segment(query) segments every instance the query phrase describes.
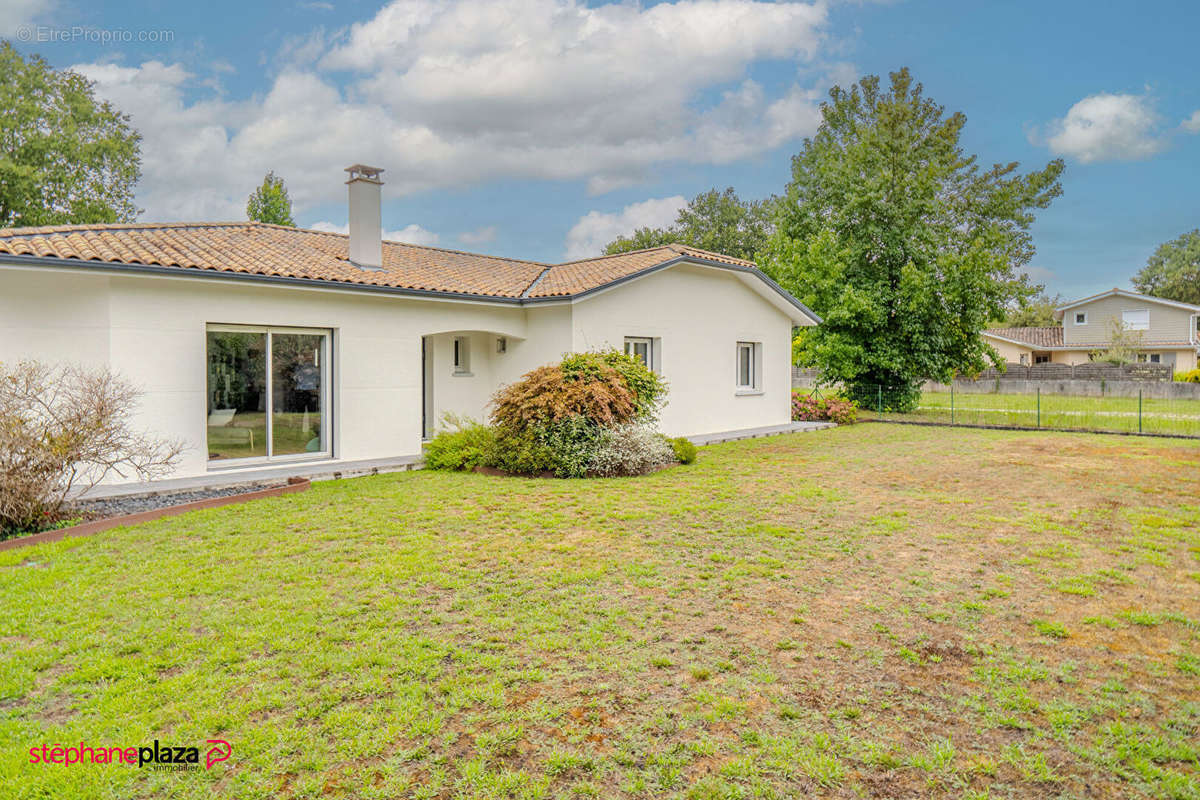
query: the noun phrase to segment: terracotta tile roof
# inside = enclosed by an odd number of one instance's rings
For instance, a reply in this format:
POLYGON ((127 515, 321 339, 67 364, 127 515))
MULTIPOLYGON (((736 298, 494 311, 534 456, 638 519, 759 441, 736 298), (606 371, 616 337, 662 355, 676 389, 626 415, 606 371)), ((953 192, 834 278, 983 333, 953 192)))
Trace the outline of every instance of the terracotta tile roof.
POLYGON ((756 266, 751 262, 681 245, 672 244, 610 256, 603 256, 555 265, 547 273, 530 292, 529 297, 563 296, 575 294, 605 285, 683 256, 688 256, 752 269, 756 266))
POLYGON ((1020 342, 1033 347, 1064 347, 1063 330, 1061 326, 1048 326, 1046 327, 1028 327, 996 328, 986 329, 984 333, 1020 342))
POLYGON ((250 222, 213 223, 113 224, 0 229, 0 254, 248 274, 514 299, 564 297, 594 289, 684 256, 755 270, 754 263, 677 244, 555 265, 384 241, 382 270, 364 270, 349 262, 347 235, 250 222))

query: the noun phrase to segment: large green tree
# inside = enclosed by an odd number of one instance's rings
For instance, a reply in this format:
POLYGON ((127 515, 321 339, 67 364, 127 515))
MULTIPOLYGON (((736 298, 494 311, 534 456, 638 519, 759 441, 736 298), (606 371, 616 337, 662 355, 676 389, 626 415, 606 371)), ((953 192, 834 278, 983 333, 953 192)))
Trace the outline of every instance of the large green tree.
POLYGON ((292 216, 291 201, 282 179, 270 171, 265 176, 261 185, 249 196, 246 211, 248 219, 266 223, 295 227, 295 223, 292 216))
POLYGON ((0 227, 119 222, 132 221, 138 213, 132 191, 140 175, 140 136, 130 127, 128 117, 94 96, 91 82, 76 72, 54 70, 38 55, 25 59, 9 42, 0 41, 0 227))
POLYGON ((1200 305, 1200 229, 1195 229, 1159 246, 1149 259, 1145 267, 1134 276, 1132 283, 1139 292, 1175 301, 1200 305))
POLYGON ((771 230, 771 200, 759 201, 742 201, 730 186, 723 191, 713 189, 696 196, 681 210, 674 224, 668 228, 640 228, 630 236, 623 236, 606 245, 605 254, 614 254, 676 242, 738 258, 754 260, 765 245, 771 230))
POLYGON ((1022 176, 1013 162, 983 170, 959 146, 965 115, 950 114, 926 96, 906 68, 890 74, 890 86, 884 88, 877 76, 866 76, 848 90, 834 86, 822 108, 822 125, 792 162, 792 180, 778 205, 777 228, 762 264, 771 275, 823 317, 823 324, 805 331, 797 351, 805 364, 820 367, 824 381, 844 383, 856 401, 875 406, 878 385, 887 387, 889 403, 912 405, 925 379, 947 380, 957 373, 975 373, 1000 359, 978 335, 990 320, 1002 317, 1008 305, 1036 292, 1021 271, 1035 253, 1029 230, 1036 209, 1045 208, 1059 193, 1063 163, 1057 159, 1040 170, 1022 176))

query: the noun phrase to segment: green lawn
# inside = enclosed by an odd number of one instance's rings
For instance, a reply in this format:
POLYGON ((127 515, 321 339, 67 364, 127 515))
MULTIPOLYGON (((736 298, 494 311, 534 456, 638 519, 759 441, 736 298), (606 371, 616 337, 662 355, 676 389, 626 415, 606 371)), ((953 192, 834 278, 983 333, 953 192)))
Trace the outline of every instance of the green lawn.
POLYGON ((1200 797, 1200 446, 1184 441, 871 424, 704 448, 697 463, 634 479, 559 481, 416 472, 318 484, 303 494, 211 511, 0 555, 0 796, 16 798, 621 797, 1200 797), (201 746, 210 737, 233 744, 229 761, 183 774, 137 767, 30 765, 28 748, 48 744, 201 746))

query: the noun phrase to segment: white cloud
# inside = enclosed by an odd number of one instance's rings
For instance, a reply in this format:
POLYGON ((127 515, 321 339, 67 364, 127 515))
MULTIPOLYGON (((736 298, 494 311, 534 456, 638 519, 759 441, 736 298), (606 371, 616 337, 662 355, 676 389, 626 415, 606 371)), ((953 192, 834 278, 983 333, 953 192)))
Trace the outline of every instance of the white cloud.
POLYGON ((33 32, 29 26, 44 17, 54 4, 48 0, 0 0, 0 36, 7 37, 16 37, 19 42, 27 42, 31 40, 33 32))
POLYGON ((1200 110, 1197 110, 1192 113, 1190 117, 1185 120, 1181 123, 1181 127, 1187 132, 1193 134, 1200 134, 1200 110))
POLYGON ((680 209, 686 205, 686 199, 677 195, 671 197, 647 200, 624 207, 619 213, 605 213, 594 210, 581 217, 569 231, 566 240, 565 260, 572 260, 601 255, 605 246, 619 236, 629 234, 641 227, 661 228, 669 226, 675 222, 680 209))
POLYGON ((497 237, 498 229, 496 225, 482 227, 475 230, 466 232, 459 234, 457 238, 462 242, 469 245, 475 245, 484 244, 492 241, 497 237))
POLYGON ((579 0, 395 0, 369 20, 332 35, 319 28, 290 42, 278 56, 275 78, 260 97, 234 102, 205 87, 205 78, 179 66, 152 61, 133 67, 86 63, 75 68, 97 81, 97 92, 128 113, 143 136, 143 178, 137 193, 147 219, 242 218, 247 196, 268 169, 284 177, 298 211, 342 199, 341 168, 356 161, 385 167, 385 197, 501 179, 585 181, 590 192, 601 193, 643 181, 655 166, 670 163, 727 163, 749 157, 815 131, 821 87, 796 85, 769 92, 745 76, 752 64, 769 59, 814 64, 825 38, 826 1, 683 0, 646 7, 628 2, 590 8, 579 0))
MULTIPOLYGON (((438 234, 423 228, 419 224, 412 223, 401 229, 382 232, 382 239, 388 241, 394 241, 417 245, 430 246, 436 245, 440 238, 438 234)), ((325 221, 319 221, 308 227, 314 230, 343 234, 348 234, 348 224, 339 225, 325 221)))
MULTIPOLYGON (((1100 93, 1084 98, 1071 107, 1064 118, 1051 122, 1047 129, 1045 142, 1054 153, 1075 158, 1084 163, 1120 160, 1141 160, 1155 155, 1166 147, 1166 140, 1160 136, 1160 117, 1154 110, 1151 99, 1144 95, 1100 93)), ((1037 134, 1030 137, 1036 144, 1037 134)))
POLYGON ((1032 265, 1023 269, 1024 273, 1032 282, 1041 284, 1048 285, 1058 277, 1053 269, 1032 265))

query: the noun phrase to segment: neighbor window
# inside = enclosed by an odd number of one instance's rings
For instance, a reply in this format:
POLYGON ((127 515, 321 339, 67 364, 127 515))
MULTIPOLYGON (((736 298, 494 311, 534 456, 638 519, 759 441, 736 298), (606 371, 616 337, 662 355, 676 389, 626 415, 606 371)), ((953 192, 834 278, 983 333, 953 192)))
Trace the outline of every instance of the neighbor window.
POLYGON ((624 350, 625 354, 633 356, 641 360, 648 369, 654 370, 655 365, 654 361, 653 344, 653 339, 642 337, 626 337, 624 340, 624 350))
POLYGON ((329 389, 329 331, 267 327, 209 326, 207 333, 207 446, 210 461, 307 455, 331 453, 328 423, 329 389))
POLYGON ((1162 357, 1160 353, 1139 353, 1136 360, 1141 363, 1156 363, 1154 364, 1162 363, 1162 357))
POLYGON ((1077 325, 1087 325, 1087 312, 1076 312, 1074 316, 1074 323, 1077 325))
POLYGON ((739 391, 751 391, 760 389, 760 343, 752 342, 737 342, 736 387, 739 391))
POLYGON ((1122 310, 1122 322, 1124 327, 1129 330, 1148 330, 1150 326, 1148 309, 1122 310))
POLYGON ((1037 364, 1050 363, 1051 359, 1050 355, 1034 355, 1034 363, 1037 364))
POLYGON ((453 340, 453 356, 452 361, 454 374, 459 375, 470 375, 470 341, 468 337, 455 337, 453 340))

